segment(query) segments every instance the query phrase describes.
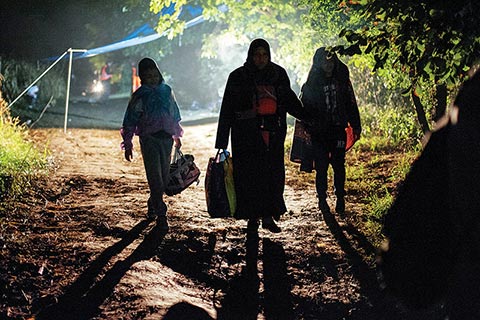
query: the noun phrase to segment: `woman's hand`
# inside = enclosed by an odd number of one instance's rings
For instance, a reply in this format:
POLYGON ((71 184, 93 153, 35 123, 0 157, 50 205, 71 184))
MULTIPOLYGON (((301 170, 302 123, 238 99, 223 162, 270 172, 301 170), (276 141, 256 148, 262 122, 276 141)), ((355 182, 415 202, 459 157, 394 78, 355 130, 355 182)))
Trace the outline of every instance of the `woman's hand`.
POLYGON ((131 161, 133 158, 133 152, 130 148, 130 150, 125 150, 125 159, 130 162, 131 162, 131 161))

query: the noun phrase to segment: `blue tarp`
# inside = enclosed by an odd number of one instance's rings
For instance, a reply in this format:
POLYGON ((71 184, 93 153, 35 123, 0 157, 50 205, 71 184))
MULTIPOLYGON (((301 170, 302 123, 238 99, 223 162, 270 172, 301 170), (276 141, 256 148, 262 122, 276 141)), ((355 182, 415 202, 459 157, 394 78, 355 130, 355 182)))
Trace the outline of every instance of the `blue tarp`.
MULTIPOLYGON (((114 43, 91 49, 89 49, 85 52, 75 52, 72 58, 77 59, 88 58, 96 55, 110 52, 150 42, 158 39, 164 36, 168 33, 168 30, 160 34, 155 31, 150 24, 147 23, 138 28, 119 41, 114 43)), ((204 8, 191 6, 185 6, 180 14, 179 18, 183 17, 185 10, 192 19, 186 22, 185 28, 189 28, 205 21, 202 14, 204 8)), ((159 14, 161 15, 173 13, 174 7, 174 3, 168 7, 163 9, 159 14)), ((227 11, 227 6, 223 5, 218 8, 223 12, 227 11)), ((48 61, 53 61, 59 58, 59 56, 47 58, 48 61)))
MULTIPOLYGON (((153 31, 155 33, 145 36, 139 36, 125 40, 124 40, 100 47, 88 50, 75 56, 74 59, 78 59, 91 57, 96 55, 118 50, 150 42, 158 39, 169 33, 166 31, 161 34, 157 33, 153 31)), ((203 16, 199 16, 187 22, 185 28, 188 28, 198 24, 204 21, 203 16)))

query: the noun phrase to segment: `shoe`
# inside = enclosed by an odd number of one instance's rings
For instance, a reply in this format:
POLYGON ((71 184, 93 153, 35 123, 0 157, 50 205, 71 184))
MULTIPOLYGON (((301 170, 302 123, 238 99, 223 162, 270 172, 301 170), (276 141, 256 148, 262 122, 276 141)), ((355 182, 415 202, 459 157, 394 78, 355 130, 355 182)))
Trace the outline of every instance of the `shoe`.
POLYGON ((155 220, 158 216, 159 215, 154 212, 150 211, 148 211, 147 214, 147 219, 151 221, 155 220))
POLYGON ((336 203, 335 211, 339 214, 342 215, 345 213, 345 202, 343 197, 338 197, 336 203))
POLYGON ((326 200, 327 199, 322 199, 320 200, 319 201, 319 207, 320 211, 324 214, 327 214, 331 212, 330 209, 330 208, 326 200))
POLYGON ((157 226, 158 226, 160 230, 164 231, 168 231, 169 229, 169 227, 166 215, 161 215, 157 216, 157 226))
POLYGON ((273 220, 272 217, 267 217, 262 219, 262 228, 267 230, 273 233, 280 233, 281 231, 280 227, 278 227, 273 220))

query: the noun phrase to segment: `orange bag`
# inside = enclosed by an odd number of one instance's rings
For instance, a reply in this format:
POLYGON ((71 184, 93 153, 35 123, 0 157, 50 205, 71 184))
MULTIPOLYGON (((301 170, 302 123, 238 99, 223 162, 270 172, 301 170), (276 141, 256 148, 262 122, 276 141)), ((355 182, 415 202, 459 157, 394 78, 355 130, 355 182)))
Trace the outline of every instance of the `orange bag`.
POLYGON ((258 115, 272 115, 276 113, 277 109, 277 103, 275 99, 271 98, 263 98, 259 100, 259 102, 257 112, 258 115))

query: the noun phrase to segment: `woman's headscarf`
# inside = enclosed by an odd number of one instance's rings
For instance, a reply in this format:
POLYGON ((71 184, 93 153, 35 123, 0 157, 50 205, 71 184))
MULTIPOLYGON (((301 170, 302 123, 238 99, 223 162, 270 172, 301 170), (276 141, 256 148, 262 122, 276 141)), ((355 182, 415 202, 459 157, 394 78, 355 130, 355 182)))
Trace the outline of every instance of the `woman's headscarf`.
POLYGON ((248 64, 254 65, 253 58, 254 55, 256 50, 260 47, 264 48, 267 52, 269 57, 270 62, 271 60, 270 46, 266 40, 259 38, 252 41, 249 47, 248 54, 246 62, 248 64))
POLYGON ((265 40, 260 38, 257 38, 251 42, 248 52, 247 59, 244 65, 249 72, 251 77, 257 81, 261 82, 266 79, 274 77, 273 69, 271 59, 271 54, 270 47, 269 43, 265 40), (269 57, 269 63, 261 70, 257 68, 253 60, 255 52, 260 46, 266 50, 269 57))

